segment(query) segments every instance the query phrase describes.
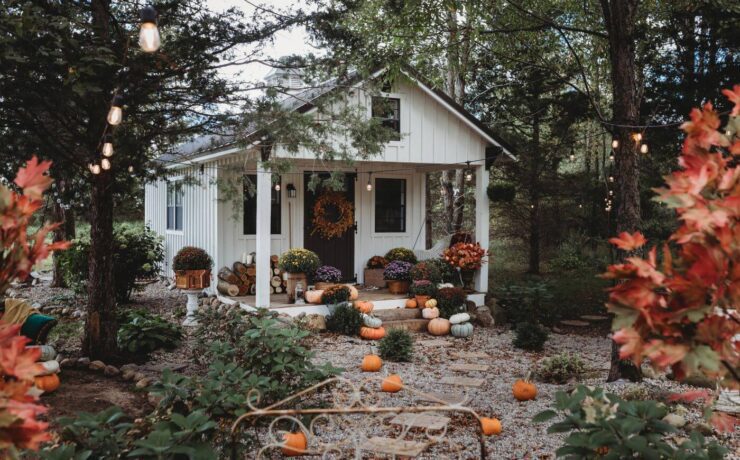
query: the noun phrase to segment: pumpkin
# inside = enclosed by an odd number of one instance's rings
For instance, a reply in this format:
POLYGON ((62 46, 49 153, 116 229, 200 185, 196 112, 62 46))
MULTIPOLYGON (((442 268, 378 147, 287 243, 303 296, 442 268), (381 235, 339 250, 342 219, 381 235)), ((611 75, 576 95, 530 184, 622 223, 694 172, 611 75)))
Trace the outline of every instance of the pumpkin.
POLYGON ((447 335, 450 330, 450 323, 447 319, 441 318, 435 318, 430 321, 427 328, 429 332, 433 335, 438 336, 447 335))
POLYGON ((368 301, 362 301, 358 300, 354 302, 354 307, 361 312, 367 314, 371 312, 374 308, 374 306, 372 302, 368 301))
POLYGON ((324 290, 309 290, 304 293, 305 301, 311 304, 321 304, 322 302, 321 301, 324 290))
POLYGON ((436 299, 429 299, 425 304, 424 306, 428 308, 432 308, 437 307, 438 304, 436 299))
POLYGON ((394 393, 399 391, 403 388, 403 383, 400 377, 396 374, 392 374, 385 378, 382 382, 381 387, 381 391, 385 392, 394 393))
POLYGON ((449 319, 451 324, 459 324, 470 321, 470 315, 467 313, 460 313, 456 314, 453 314, 449 319))
POLYGON ((380 357, 376 355, 366 355, 363 359, 361 366, 361 370, 364 372, 377 372, 381 369, 382 365, 382 361, 380 357))
POLYGON ((500 434, 502 431, 502 426, 500 420, 494 418, 482 417, 480 420, 481 427, 484 434, 487 436, 500 434))
POLYGON ((283 434, 284 444, 283 442, 282 452, 286 457, 299 456, 305 453, 307 448, 307 439, 305 434, 301 431, 292 433, 288 432, 283 434))
POLYGON ((422 311, 422 317, 426 319, 431 319, 438 318, 440 313, 439 314, 439 310, 436 306, 431 308, 424 308, 422 311))
POLYGON ((407 308, 411 308, 411 309, 419 307, 415 299, 408 299, 405 304, 406 309, 407 308))
POLYGON ((373 340, 377 340, 382 339, 385 335, 385 330, 382 326, 378 328, 362 327, 360 329, 360 337, 364 339, 373 340))
POLYGON ((363 314, 363 321, 364 325, 370 328, 377 328, 381 327, 382 323, 382 319, 369 315, 365 314, 364 316, 363 314))
POLYGON ((60 385, 60 380, 57 374, 48 374, 50 375, 38 376, 34 378, 34 383, 37 388, 45 392, 52 392, 56 390, 60 385))
POLYGON ((350 292, 350 296, 349 300, 353 301, 358 299, 359 297, 359 292, 357 288, 355 286, 347 284, 346 286, 349 288, 350 292))
POLYGON ((463 338, 472 336, 473 332, 473 325, 469 322, 458 324, 453 324, 451 327, 451 333, 454 337, 458 337, 463 338))
POLYGON ((535 385, 528 380, 524 380, 520 379, 515 382, 512 388, 513 394, 516 399, 520 401, 526 401, 535 399, 537 395, 537 389, 535 385))

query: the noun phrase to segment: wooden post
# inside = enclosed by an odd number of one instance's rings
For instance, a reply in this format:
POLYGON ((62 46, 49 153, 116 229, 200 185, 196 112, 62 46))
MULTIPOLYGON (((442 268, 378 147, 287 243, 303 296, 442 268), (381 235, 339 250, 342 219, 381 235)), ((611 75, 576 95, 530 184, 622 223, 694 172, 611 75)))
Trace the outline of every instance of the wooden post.
POLYGON ((256 231, 256 258, 255 262, 256 268, 256 292, 255 306, 259 308, 268 308, 270 304, 270 294, 271 290, 270 279, 270 259, 271 251, 270 242, 271 202, 271 195, 272 181, 270 172, 265 169, 262 163, 258 163, 257 170, 257 185, 256 190, 257 208, 256 231))
MULTIPOLYGON (((489 172, 485 167, 485 163, 481 163, 475 167, 476 181, 476 209, 475 232, 476 240, 484 249, 488 250, 490 243, 489 238, 490 216, 489 201, 487 193, 487 189, 489 181, 489 172)), ((475 282, 475 289, 480 292, 486 293, 488 289, 488 282, 489 266, 487 263, 482 265, 477 275, 475 282)))

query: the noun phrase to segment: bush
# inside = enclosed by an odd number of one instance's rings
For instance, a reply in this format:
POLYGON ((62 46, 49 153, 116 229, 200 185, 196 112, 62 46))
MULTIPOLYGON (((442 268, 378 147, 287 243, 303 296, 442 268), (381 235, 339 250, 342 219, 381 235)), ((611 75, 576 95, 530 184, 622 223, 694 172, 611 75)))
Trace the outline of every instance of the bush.
POLYGON ((372 256, 368 261, 366 267, 369 269, 380 269, 385 268, 385 267, 389 262, 385 257, 379 256, 372 256))
POLYGON ((428 280, 435 284, 442 282, 442 274, 440 269, 437 264, 434 264, 427 261, 422 261, 413 266, 409 273, 412 281, 423 280, 428 280))
POLYGON ((348 303, 343 303, 338 305, 337 305, 333 313, 326 318, 327 330, 345 335, 354 336, 358 334, 363 322, 361 313, 348 303))
POLYGON ((679 444, 666 439, 678 431, 662 419, 669 414, 666 406, 655 401, 626 401, 613 394, 606 394, 602 388, 592 388, 580 385, 570 394, 561 391, 556 394, 554 408, 541 412, 533 418, 537 424, 558 417, 562 419, 548 427, 548 433, 569 433, 563 446, 556 451, 557 458, 576 459, 625 459, 629 458, 660 459, 722 459, 727 450, 715 441, 707 442, 703 435, 696 431, 692 432, 688 439, 679 444))
POLYGON ((487 188, 487 192, 489 199, 493 202, 505 203, 512 202, 516 195, 516 191, 515 184, 509 181, 498 180, 490 183, 487 188))
POLYGON ((436 295, 437 305, 440 312, 440 316, 447 319, 454 314, 463 312, 467 296, 461 288, 451 287, 444 288, 439 289, 436 295))
POLYGON ((446 262, 440 258, 433 259, 427 260, 423 262, 432 270, 438 270, 440 274, 440 283, 452 283, 456 281, 459 281, 459 277, 454 269, 446 262))
POLYGON ((536 322, 550 326, 556 324, 560 318, 553 308, 552 302, 553 298, 551 286, 543 281, 528 281, 521 284, 513 284, 497 289, 495 294, 499 305, 505 313, 506 319, 513 327, 520 322, 536 322))
POLYGON ((142 311, 134 311, 128 313, 119 328, 117 340, 120 348, 134 354, 146 355, 160 348, 171 349, 177 346, 182 335, 182 331, 180 326, 169 322, 158 316, 142 311))
MULTIPOLYGON (((137 289, 136 280, 155 277, 160 271, 161 264, 164 259, 164 249, 161 237, 147 227, 139 225, 125 223, 116 225, 114 229, 113 255, 114 283, 113 287, 116 299, 120 302, 127 302, 130 298, 132 292, 137 289)), ((89 274, 88 270, 90 247, 90 236, 86 234, 75 240, 69 250, 59 254, 64 281, 77 293, 81 294, 86 291, 89 274)))
POLYGON ((283 253, 279 260, 279 268, 289 273, 303 273, 311 277, 320 265, 320 260, 318 256, 315 252, 301 248, 294 248, 283 253))
POLYGON ((385 268, 383 274, 385 280, 408 281, 410 280, 410 271, 412 267, 412 263, 401 261, 391 261, 385 268))
POLYGON ((382 358, 390 361, 403 362, 410 362, 413 354, 413 339, 410 333, 403 329, 397 328, 393 328, 388 331, 385 337, 380 340, 379 345, 379 354, 382 358))
POLYGON ((389 263, 395 261, 401 261, 409 263, 413 265, 418 262, 417 258, 411 249, 404 248, 400 247, 398 248, 394 248, 388 251, 385 256, 389 263))
POLYGON ((529 351, 541 351, 543 348, 549 334, 547 330, 542 326, 536 323, 526 322, 522 322, 517 324, 515 331, 515 337, 513 341, 513 346, 529 351))
POLYGON ((428 280, 417 280, 412 283, 409 293, 412 295, 427 296, 431 297, 435 296, 437 292, 437 288, 435 284, 428 280))
POLYGON ((321 299, 322 303, 328 305, 335 305, 341 303, 346 302, 350 299, 351 292, 348 286, 342 285, 334 285, 323 291, 321 299))
POLYGON ((340 270, 332 266, 325 265, 318 268, 313 277, 314 282, 332 282, 337 283, 342 280, 342 274, 340 270))
POLYGON ((211 270, 213 266, 213 262, 212 259, 204 249, 191 246, 185 246, 179 250, 173 259, 173 265, 172 267, 174 271, 193 270, 211 270))
POLYGON ((577 354, 562 353, 555 356, 543 359, 538 365, 536 375, 542 381, 548 383, 562 384, 581 377, 585 371, 585 365, 582 359, 577 354))

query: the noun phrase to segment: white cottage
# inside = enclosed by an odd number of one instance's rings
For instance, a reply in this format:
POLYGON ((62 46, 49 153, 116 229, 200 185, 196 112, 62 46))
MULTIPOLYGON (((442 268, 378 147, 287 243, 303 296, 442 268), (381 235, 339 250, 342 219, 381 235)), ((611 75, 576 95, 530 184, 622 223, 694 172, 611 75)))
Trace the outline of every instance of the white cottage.
MULTIPOLYGON (((338 238, 327 240, 312 233, 312 210, 318 194, 308 190, 307 186, 311 173, 342 169, 340 165, 318 165, 312 152, 289 153, 278 145, 271 150, 272 157, 290 157, 294 168, 279 178, 280 187, 273 186, 271 174, 254 174, 248 178, 256 183, 256 195, 244 197, 244 212, 234 219, 233 203, 219 198, 219 191, 214 179, 259 170, 260 142, 256 141, 245 148, 227 138, 206 136, 183 146, 177 155, 160 158, 171 172, 167 178, 145 186, 145 220, 151 228, 164 237, 166 246, 166 273, 172 275, 169 265, 177 250, 186 245, 202 247, 214 258, 215 267, 230 266, 245 254, 256 252, 256 296, 239 300, 246 306, 271 307, 269 257, 295 247, 305 247, 318 253, 323 263, 338 267, 349 281, 363 282, 363 269, 369 258, 395 247, 425 249, 425 182, 427 172, 464 168, 474 171, 476 178, 476 217, 475 238, 484 247, 489 247, 489 203, 486 191, 488 183, 487 164, 500 153, 513 158, 510 148, 481 122, 441 91, 432 87, 409 69, 386 94, 373 96, 364 91, 361 82, 346 90, 348 100, 366 108, 368 117, 373 116, 372 97, 385 98, 384 122, 400 132, 399 140, 389 142, 381 155, 369 161, 360 161, 351 169, 346 169, 346 199, 354 205, 355 227, 338 238), (206 177, 199 185, 177 184, 187 175, 206 177)), ((479 293, 487 292, 488 268, 484 264, 477 276, 475 287, 479 293)), ((399 300, 390 295, 387 303, 376 302, 376 308, 399 306, 399 300)), ((294 105, 295 110, 310 112, 312 104, 301 97, 302 102, 294 105)), ((286 75, 282 84, 301 85, 294 75, 286 75)), ((484 296, 480 295, 470 297, 481 304, 484 296)), ((272 73, 269 78, 280 79, 281 75, 272 73)))

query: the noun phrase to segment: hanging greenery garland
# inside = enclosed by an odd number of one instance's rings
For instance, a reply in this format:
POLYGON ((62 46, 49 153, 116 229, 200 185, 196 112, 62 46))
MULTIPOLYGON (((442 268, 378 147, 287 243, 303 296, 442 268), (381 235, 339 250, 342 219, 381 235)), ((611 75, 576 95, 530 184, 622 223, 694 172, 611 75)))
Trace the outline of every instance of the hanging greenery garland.
POLYGON ((317 232, 323 239, 332 239, 340 237, 348 230, 353 227, 354 221, 353 206, 346 198, 343 193, 337 192, 325 192, 316 200, 313 210, 313 226, 312 235, 317 232), (332 221, 327 218, 328 210, 332 207, 336 209, 339 215, 338 219, 332 221))

